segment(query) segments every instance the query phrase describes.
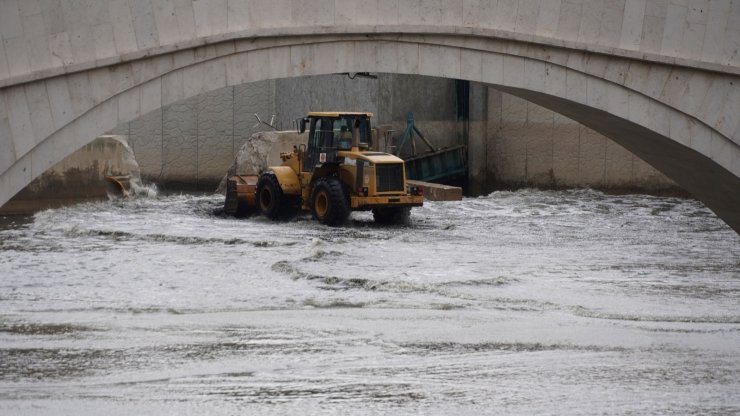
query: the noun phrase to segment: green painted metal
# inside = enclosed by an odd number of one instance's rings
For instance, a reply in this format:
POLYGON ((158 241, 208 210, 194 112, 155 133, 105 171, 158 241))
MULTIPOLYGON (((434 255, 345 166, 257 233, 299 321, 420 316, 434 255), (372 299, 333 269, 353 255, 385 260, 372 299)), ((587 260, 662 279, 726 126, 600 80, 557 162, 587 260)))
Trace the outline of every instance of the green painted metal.
POLYGON ((466 175, 467 171, 466 156, 466 147, 462 145, 444 149, 441 149, 422 155, 412 157, 405 159, 406 165, 406 174, 408 179, 418 180, 427 182, 444 181, 466 175))
POLYGON ((406 142, 410 140, 412 155, 404 158, 406 165, 406 174, 408 179, 430 182, 450 180, 467 174, 467 167, 466 146, 462 145, 443 149, 435 148, 415 125, 414 117, 412 112, 408 112, 406 117, 407 125, 400 139, 396 151, 397 156, 406 142), (428 152, 418 155, 415 143, 415 134, 430 148, 428 152))

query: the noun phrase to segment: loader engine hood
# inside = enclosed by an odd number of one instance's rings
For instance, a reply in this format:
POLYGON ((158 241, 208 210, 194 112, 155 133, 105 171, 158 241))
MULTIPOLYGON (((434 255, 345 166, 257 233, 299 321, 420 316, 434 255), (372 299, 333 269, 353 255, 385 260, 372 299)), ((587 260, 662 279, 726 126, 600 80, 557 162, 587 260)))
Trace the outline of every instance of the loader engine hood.
POLYGON ((375 164, 402 163, 404 163, 403 159, 400 158, 387 153, 379 152, 351 152, 338 152, 337 156, 343 157, 347 157, 353 159, 361 160, 375 164))

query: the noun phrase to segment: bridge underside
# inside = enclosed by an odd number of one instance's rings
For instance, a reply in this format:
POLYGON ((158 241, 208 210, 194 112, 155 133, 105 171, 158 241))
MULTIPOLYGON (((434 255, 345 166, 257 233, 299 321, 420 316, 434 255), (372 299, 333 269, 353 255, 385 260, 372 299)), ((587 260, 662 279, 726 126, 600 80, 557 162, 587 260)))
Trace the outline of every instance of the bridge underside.
POLYGON ((353 35, 304 38, 243 39, 161 55, 3 88, 0 92, 6 107, 0 109, 0 121, 7 120, 10 127, 0 132, 0 147, 14 150, 0 155, 0 205, 54 164, 115 126, 177 101, 229 86, 268 79, 347 72, 385 72, 462 79, 486 84, 572 118, 606 136, 642 158, 699 198, 740 234, 740 141, 733 132, 737 116, 727 112, 725 105, 732 109, 740 78, 716 73, 714 78, 703 71, 600 55, 554 47, 537 47, 520 42, 459 36, 394 35, 353 35), (690 100, 692 80, 706 80, 704 100, 690 100), (732 93, 711 94, 726 87, 732 93), (712 121, 703 116, 709 110, 712 121))
POLYGON ((673 180, 704 203, 737 232, 740 233, 740 178, 718 165, 715 161, 691 149, 642 126, 619 119, 611 114, 557 97, 549 96, 530 91, 502 87, 502 90, 557 112, 579 122, 613 140, 647 162, 673 180))

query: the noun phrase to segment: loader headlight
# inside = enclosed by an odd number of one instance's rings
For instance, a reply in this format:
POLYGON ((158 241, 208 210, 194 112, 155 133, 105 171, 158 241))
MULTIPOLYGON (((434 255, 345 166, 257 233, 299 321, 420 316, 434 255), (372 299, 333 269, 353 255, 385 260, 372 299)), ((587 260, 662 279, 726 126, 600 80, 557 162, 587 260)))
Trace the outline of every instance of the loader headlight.
POLYGON ((419 185, 413 185, 415 186, 407 185, 407 194, 411 195, 412 196, 423 196, 424 194, 424 187, 419 185))

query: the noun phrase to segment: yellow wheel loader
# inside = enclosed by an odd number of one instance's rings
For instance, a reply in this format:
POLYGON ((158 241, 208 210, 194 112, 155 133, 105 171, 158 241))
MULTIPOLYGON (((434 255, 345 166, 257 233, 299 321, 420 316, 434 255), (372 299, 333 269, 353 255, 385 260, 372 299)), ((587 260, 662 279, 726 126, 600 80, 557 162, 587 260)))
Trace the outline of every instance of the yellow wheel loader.
POLYGON ((423 187, 407 186, 404 161, 396 156, 370 150, 373 137, 370 121, 373 113, 355 112, 313 112, 298 120, 299 134, 309 128, 308 144, 295 146, 291 153, 281 153, 282 165, 270 167, 259 176, 236 175, 228 178, 225 213, 239 215, 257 211, 272 219, 288 218, 299 210, 310 210, 314 218, 323 224, 333 226, 340 225, 346 221, 353 210, 372 210, 376 222, 389 224, 405 222, 412 207, 423 205, 423 187))

